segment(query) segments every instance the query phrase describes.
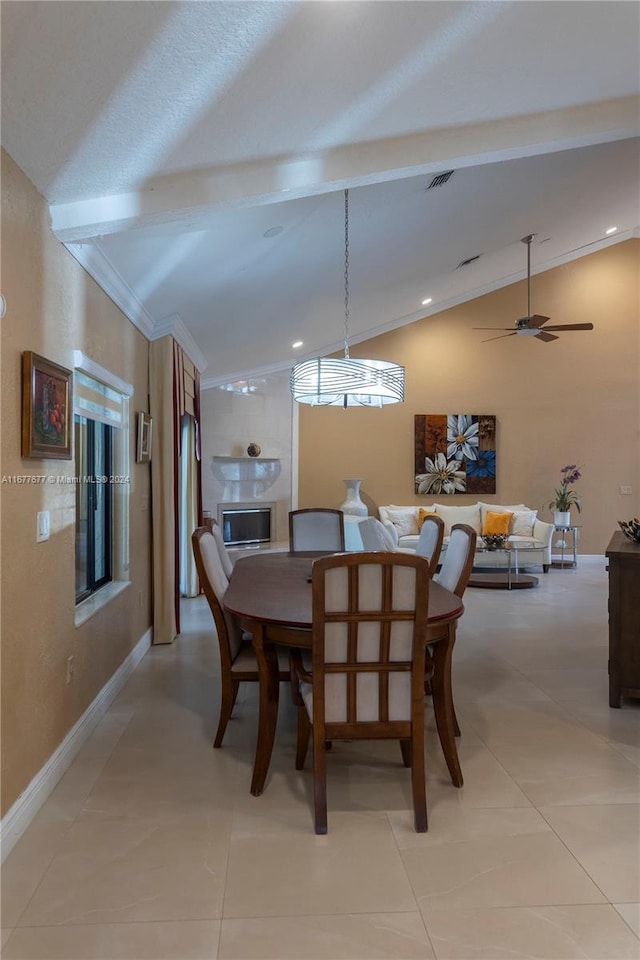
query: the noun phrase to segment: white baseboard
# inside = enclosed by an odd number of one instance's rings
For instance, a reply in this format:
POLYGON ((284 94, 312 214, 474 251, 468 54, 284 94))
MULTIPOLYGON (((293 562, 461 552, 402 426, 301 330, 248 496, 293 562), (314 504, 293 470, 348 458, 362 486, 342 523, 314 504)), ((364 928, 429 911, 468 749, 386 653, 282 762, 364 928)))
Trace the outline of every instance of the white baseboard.
POLYGON ((129 676, 150 648, 153 629, 149 628, 58 747, 2 819, 0 823, 0 839, 1 859, 2 863, 62 777, 82 746, 124 685, 129 676))

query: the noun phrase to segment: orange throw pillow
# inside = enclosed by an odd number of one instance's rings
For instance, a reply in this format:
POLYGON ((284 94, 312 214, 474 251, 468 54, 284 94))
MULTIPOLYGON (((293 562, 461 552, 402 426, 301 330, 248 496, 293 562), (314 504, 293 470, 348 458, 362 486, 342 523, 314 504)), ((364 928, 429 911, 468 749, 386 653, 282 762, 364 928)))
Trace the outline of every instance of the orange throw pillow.
POLYGON ((513 514, 512 512, 500 512, 486 511, 482 534, 485 535, 508 535, 510 531, 510 525, 513 514))
POLYGON ((420 530, 424 522, 427 517, 439 515, 434 511, 429 511, 424 508, 419 508, 418 515, 418 526, 420 530))

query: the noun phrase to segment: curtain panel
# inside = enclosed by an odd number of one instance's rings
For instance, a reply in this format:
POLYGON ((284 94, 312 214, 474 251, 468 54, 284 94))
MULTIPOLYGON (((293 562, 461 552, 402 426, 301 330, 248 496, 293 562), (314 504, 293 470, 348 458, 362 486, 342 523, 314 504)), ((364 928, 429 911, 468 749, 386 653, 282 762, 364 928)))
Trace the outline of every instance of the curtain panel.
MULTIPOLYGON (((181 483, 182 415, 187 414, 193 418, 196 440, 200 438, 199 407, 199 374, 193 363, 170 335, 150 342, 150 411, 154 424, 154 433, 151 463, 152 499, 154 627, 153 644, 171 643, 180 631, 180 608, 181 548, 180 528, 181 500, 181 483)), ((190 456, 198 457, 195 467, 195 478, 190 485, 196 501, 188 512, 200 522, 201 514, 199 445, 196 441, 190 456)))

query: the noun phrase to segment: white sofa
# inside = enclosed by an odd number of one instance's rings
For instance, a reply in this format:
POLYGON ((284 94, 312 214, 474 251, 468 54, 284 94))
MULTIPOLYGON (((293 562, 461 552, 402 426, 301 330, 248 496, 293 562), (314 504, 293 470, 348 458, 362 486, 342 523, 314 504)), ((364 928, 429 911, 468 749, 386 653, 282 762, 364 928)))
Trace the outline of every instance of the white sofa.
MULTIPOLYGON (((487 511, 513 513, 509 536, 510 542, 537 545, 540 549, 526 553, 527 565, 541 565, 546 574, 551 563, 551 551, 554 525, 538 519, 537 512, 521 504, 504 505, 481 502, 464 505, 449 505, 436 503, 429 505, 398 506, 393 504, 379 507, 379 517, 392 534, 397 537, 398 547, 415 549, 419 536, 419 511, 433 512, 442 518, 445 524, 445 544, 454 523, 464 523, 470 525, 481 536, 487 511)), ((496 561, 491 552, 478 555, 476 565, 492 566, 496 561)))

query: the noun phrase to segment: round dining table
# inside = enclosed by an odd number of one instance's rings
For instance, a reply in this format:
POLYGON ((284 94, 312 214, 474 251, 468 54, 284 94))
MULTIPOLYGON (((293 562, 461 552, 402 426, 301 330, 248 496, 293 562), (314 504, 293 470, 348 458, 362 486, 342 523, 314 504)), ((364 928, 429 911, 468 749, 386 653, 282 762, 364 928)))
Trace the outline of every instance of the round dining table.
MULTIPOLYGON (((275 644, 299 648, 311 648, 312 608, 311 576, 313 560, 327 553, 274 553, 262 553, 238 559, 234 566, 224 600, 224 609, 237 616, 243 629, 251 633, 258 664, 260 696, 257 744, 250 794, 258 797, 263 791, 271 759, 276 728, 279 696, 279 668, 275 644)), ((432 580, 430 584, 427 641, 432 654, 433 672, 430 684, 438 733, 452 781, 456 787, 462 786, 463 779, 457 753, 451 683, 451 660, 457 620, 464 611, 462 599, 432 580)))

